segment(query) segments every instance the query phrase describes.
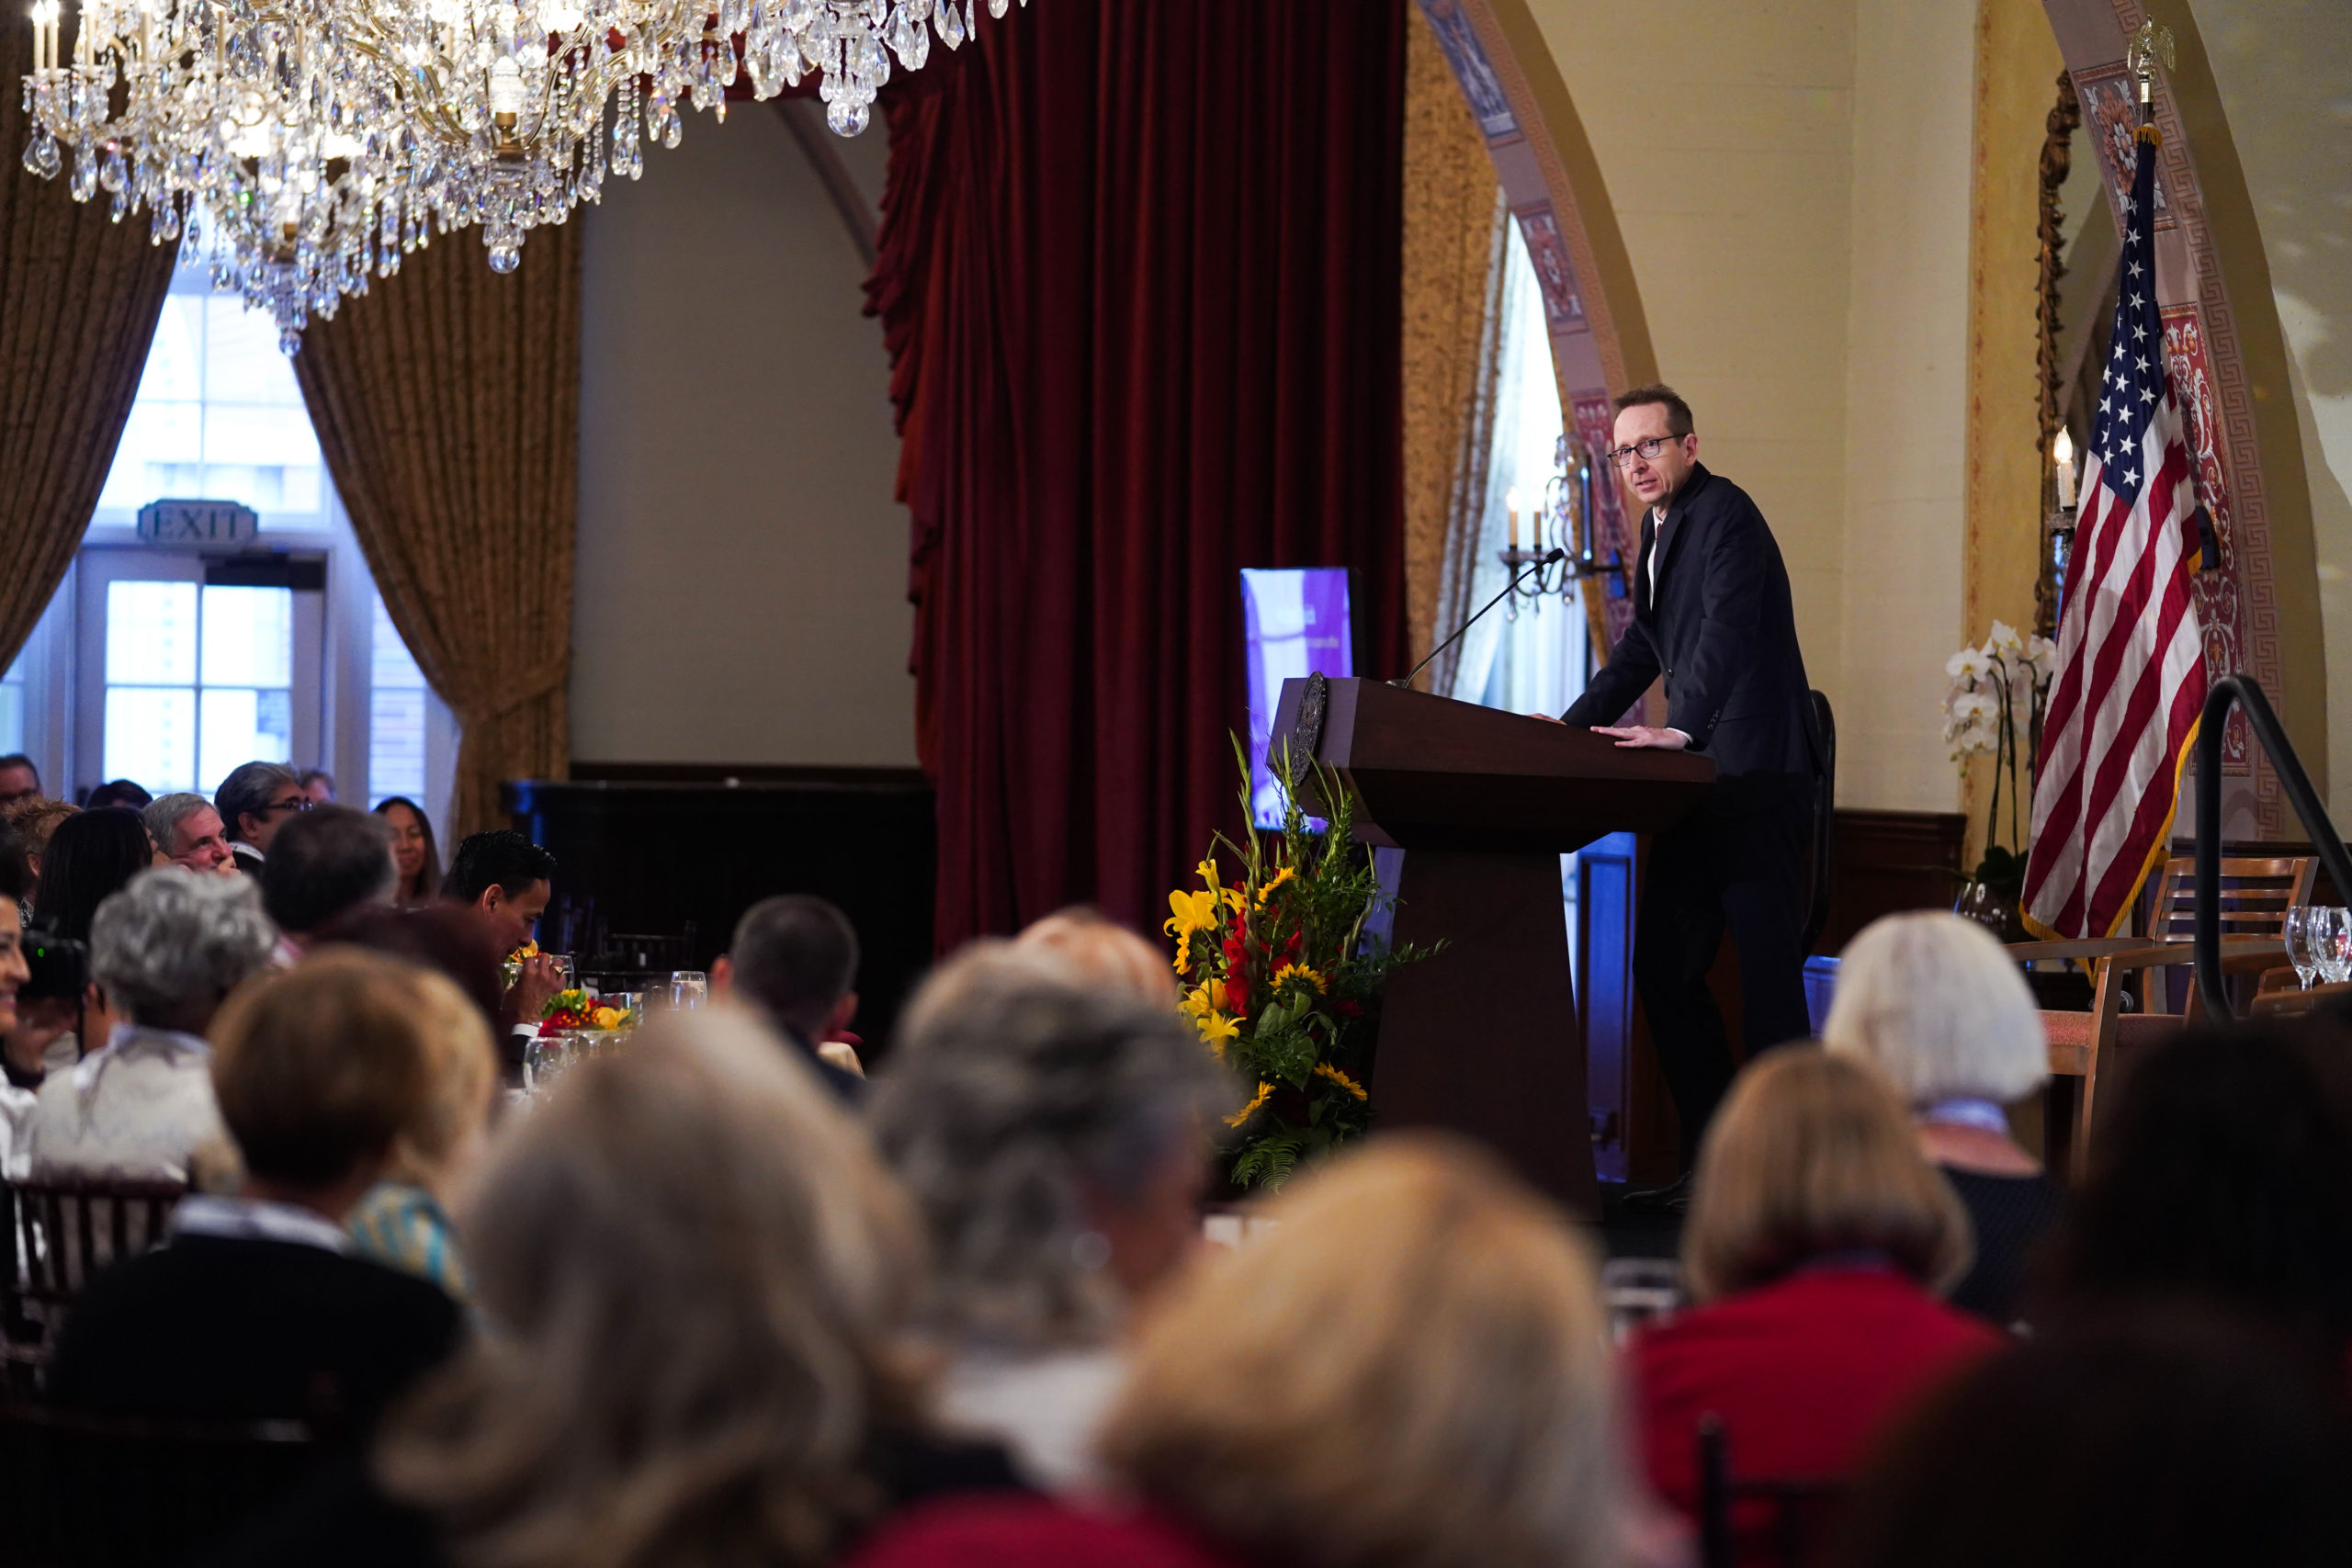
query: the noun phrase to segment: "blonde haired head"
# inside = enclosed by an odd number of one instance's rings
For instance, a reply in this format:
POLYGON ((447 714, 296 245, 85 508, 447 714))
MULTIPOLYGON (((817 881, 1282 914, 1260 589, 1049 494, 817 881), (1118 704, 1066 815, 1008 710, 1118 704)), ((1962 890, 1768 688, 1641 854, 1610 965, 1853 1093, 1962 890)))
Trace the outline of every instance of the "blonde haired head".
POLYGON ((1070 983, 1119 995, 1148 1005, 1174 1008, 1181 998, 1166 957, 1146 940, 1086 906, 1074 906, 1047 916, 1026 928, 1014 942, 1016 951, 1053 961, 1066 970, 1070 983))
POLYGON ((1968 1218, 1950 1186, 1919 1152, 1907 1118, 1887 1086, 1867 1064, 1804 1044, 1775 1049, 1743 1071, 1707 1131, 1695 1172, 1692 1203, 1681 1247, 1687 1283, 1695 1297, 1704 1302, 1773 1281, 1815 1258, 1839 1252, 1878 1252, 1925 1286, 1941 1292, 1964 1275, 1974 1250, 1968 1218))
POLYGON ((1256 1560, 1429 1568, 1474 1562, 1497 1568, 1595 1568, 1616 1562, 1621 1490, 1607 1330, 1587 1248, 1555 1211, 1481 1150, 1439 1135, 1389 1135, 1301 1180, 1266 1208, 1271 1232, 1200 1268, 1148 1320, 1136 1343, 1130 1382, 1102 1439, 1106 1461, 1152 1503, 1256 1560))
POLYGON ((2037 1091, 2048 1078, 2048 1044, 2038 1007, 2018 964, 1984 927, 1946 912, 1929 911, 1886 916, 1866 928, 1845 948, 1823 1039, 1829 1051, 1871 1060, 1909 1106, 1963 1096, 2011 1104, 2037 1091))

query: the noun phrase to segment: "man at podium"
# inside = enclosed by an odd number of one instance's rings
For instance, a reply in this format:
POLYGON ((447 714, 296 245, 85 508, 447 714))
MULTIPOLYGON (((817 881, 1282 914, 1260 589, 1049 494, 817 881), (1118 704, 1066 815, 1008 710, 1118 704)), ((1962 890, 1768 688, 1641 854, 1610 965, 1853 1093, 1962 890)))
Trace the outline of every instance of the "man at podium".
POLYGON ((1751 1054, 1810 1033, 1803 981, 1802 868, 1822 762, 1784 563, 1758 507, 1738 486, 1701 466, 1691 409, 1671 388, 1652 384, 1619 396, 1611 457, 1626 486, 1644 503, 1632 625, 1562 723, 1591 728, 1626 748, 1690 749, 1714 760, 1719 781, 1707 800, 1682 823, 1653 837, 1636 920, 1633 973, 1679 1121, 1682 1178, 1670 1187, 1628 1196, 1629 1206, 1678 1210, 1687 1205, 1688 1178, 1702 1132, 1735 1073, 1724 1021, 1705 979, 1727 927, 1739 954, 1747 1050, 1751 1054), (1665 726, 1619 722, 1647 691, 1664 679, 1665 726))

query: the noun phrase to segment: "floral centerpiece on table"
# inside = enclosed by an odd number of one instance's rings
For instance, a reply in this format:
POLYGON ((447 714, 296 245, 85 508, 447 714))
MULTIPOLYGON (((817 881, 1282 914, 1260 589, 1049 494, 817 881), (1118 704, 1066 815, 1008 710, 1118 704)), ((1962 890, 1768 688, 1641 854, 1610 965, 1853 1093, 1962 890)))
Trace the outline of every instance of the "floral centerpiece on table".
MULTIPOLYGON (((1286 751, 1272 764, 1284 800, 1283 826, 1274 835, 1250 834, 1239 846, 1220 833, 1196 870, 1204 888, 1171 892, 1166 931, 1175 939, 1174 968, 1185 994, 1182 1005, 1210 1050, 1255 1086, 1250 1099, 1225 1121, 1240 1133, 1227 1171, 1235 1186, 1277 1188, 1297 1168, 1365 1131, 1373 1119, 1366 1089, 1379 988, 1391 967, 1426 954, 1366 937, 1366 922, 1385 902, 1366 849, 1351 838, 1353 803, 1336 774, 1315 765, 1316 783, 1333 814, 1324 832, 1313 832, 1295 795, 1299 775, 1286 751), (1219 852, 1236 863, 1237 880, 1221 882, 1219 852)), ((1237 744, 1245 821, 1252 805, 1247 757, 1237 744)))
POLYGON ((1970 757, 1988 753, 1995 759, 1983 857, 1958 908, 2013 938, 2023 935, 2018 910, 2027 860, 2026 825, 2030 815, 2020 816, 2019 800, 2030 800, 2038 777, 2042 725, 2056 663, 2056 644, 2037 635, 2021 635, 1996 618, 1984 646, 1961 649, 1946 663, 1951 684, 1944 703, 1944 733, 1953 761, 1964 769, 1970 757), (2000 819, 2005 784, 2008 805, 2008 842, 2001 842, 2000 819))
POLYGON ((544 1005, 538 1033, 548 1035, 568 1031, 591 1030, 613 1031, 633 1027, 639 1021, 636 1011, 608 1004, 589 997, 583 989, 574 988, 559 992, 544 1005))

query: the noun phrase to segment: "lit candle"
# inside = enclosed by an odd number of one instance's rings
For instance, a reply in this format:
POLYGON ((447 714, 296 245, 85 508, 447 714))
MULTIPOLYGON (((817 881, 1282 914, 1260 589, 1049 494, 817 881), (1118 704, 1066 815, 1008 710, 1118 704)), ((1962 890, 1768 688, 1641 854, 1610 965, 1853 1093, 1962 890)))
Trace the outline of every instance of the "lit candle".
POLYGON ((1509 518, 1509 547, 1515 551, 1520 547, 1520 527, 1519 513, 1521 502, 1520 493, 1515 486, 1507 490, 1506 503, 1509 518))
POLYGON ((2061 509, 2071 510, 2075 503, 2075 472, 2074 463, 2074 449, 2069 432, 2063 426, 2056 434, 2053 450, 2056 465, 2058 499, 2061 509))

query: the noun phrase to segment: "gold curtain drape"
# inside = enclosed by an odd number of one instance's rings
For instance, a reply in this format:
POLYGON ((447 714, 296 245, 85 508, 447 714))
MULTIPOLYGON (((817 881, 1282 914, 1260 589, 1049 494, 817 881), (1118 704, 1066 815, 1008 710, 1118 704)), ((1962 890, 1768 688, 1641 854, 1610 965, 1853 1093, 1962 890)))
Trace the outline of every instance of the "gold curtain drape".
POLYGON ((571 223, 536 230, 514 274, 494 275, 472 233, 455 233, 404 258, 400 273, 309 328, 293 363, 322 449, 390 618, 432 686, 462 725, 450 837, 503 824, 497 789, 503 778, 563 778, 568 769, 568 700, 575 528, 580 354, 580 228, 571 223))
POLYGON ((138 386, 171 275, 177 245, 151 243, 147 212, 114 223, 107 197, 78 204, 69 195, 66 175, 42 180, 21 165, 29 130, 18 85, 32 62, 31 29, 13 12, 0 27, 0 670, 13 661, 64 576, 100 494, 138 386))
MULTIPOLYGON (((1421 9, 1408 6, 1403 231, 1405 553, 1409 627, 1417 660, 1468 610, 1446 601, 1465 596, 1469 573, 1449 568, 1449 557, 1474 548, 1483 513, 1497 354, 1506 208, 1483 139, 1421 9)), ((1452 666, 1451 650, 1416 682, 1424 690, 1446 691, 1452 666)))

